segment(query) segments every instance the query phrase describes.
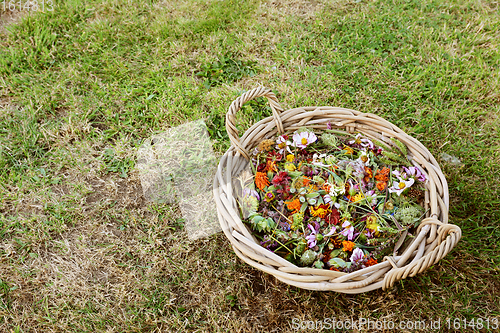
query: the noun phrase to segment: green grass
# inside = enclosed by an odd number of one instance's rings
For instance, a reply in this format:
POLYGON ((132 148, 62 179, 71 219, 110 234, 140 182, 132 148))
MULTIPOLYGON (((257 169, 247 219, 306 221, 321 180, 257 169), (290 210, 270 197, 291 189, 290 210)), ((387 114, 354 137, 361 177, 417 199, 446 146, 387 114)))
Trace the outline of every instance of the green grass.
MULTIPOLYGON (((500 167, 500 7, 495 1, 329 1, 138 1, 55 1, 54 12, 26 14, 0 31, 0 331, 144 332, 149 331, 293 331, 292 318, 317 321, 327 317, 414 320, 499 318, 500 314, 500 167), (306 291, 285 285, 239 261, 222 234, 194 242, 188 241, 178 207, 145 202, 135 167, 137 149, 145 138, 188 121, 205 118, 215 150, 220 154, 230 146, 223 118, 229 105, 239 94, 260 84, 273 89, 284 109, 308 105, 340 106, 379 114, 421 141, 441 163, 450 187, 450 220, 462 228, 463 238, 453 252, 425 273, 406 279, 389 292, 378 291, 356 296, 306 291), (460 158, 464 166, 457 167, 439 159, 443 152, 460 158)), ((240 134, 253 123, 271 114, 263 99, 247 104, 238 116, 240 134)))

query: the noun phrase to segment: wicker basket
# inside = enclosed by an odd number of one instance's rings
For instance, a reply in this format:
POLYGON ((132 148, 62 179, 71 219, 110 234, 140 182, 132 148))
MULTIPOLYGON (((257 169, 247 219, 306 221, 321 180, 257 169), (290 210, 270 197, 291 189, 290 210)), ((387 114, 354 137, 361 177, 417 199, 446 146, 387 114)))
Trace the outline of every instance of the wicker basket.
POLYGON ((236 255, 249 265, 274 276, 281 281, 300 288, 311 290, 329 290, 353 294, 365 292, 380 288, 386 289, 392 287, 397 281, 422 272, 448 254, 461 238, 461 228, 448 223, 448 209, 449 199, 447 182, 436 160, 422 144, 394 125, 376 115, 347 109, 331 107, 303 107, 283 111, 271 89, 257 88, 243 94, 232 103, 226 116, 226 128, 232 145, 221 159, 214 181, 214 195, 217 207, 219 221, 223 231, 231 243, 236 255), (346 273, 322 269, 298 267, 281 257, 262 247, 245 224, 241 220, 231 180, 237 176, 248 162, 250 157, 249 153, 261 140, 306 126, 320 132, 327 128, 328 121, 332 128, 349 132, 360 132, 368 137, 386 141, 391 137, 395 137, 407 145, 412 161, 420 166, 429 180, 426 184, 425 199, 426 217, 419 226, 413 240, 400 255, 385 257, 383 262, 351 273, 346 273), (262 120, 254 125, 240 138, 235 125, 235 115, 244 103, 261 96, 268 98, 273 115, 262 120))

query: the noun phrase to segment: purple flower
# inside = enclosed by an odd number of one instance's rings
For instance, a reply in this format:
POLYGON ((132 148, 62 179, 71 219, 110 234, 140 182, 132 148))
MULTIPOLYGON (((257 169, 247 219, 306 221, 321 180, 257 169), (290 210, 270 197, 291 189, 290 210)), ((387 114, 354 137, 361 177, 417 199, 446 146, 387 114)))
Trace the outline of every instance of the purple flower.
POLYGON ((316 236, 317 234, 317 230, 310 224, 308 224, 308 228, 311 229, 311 234, 305 237, 308 242, 308 246, 309 248, 313 248, 316 246, 317 242, 316 236))
POLYGON ((291 227, 289 223, 288 222, 279 220, 279 218, 275 218, 274 221, 278 220, 278 224, 281 230, 286 231, 290 231, 291 229, 291 227))
POLYGON ((307 132, 297 133, 293 134, 293 141, 292 146, 301 148, 302 149, 306 148, 309 144, 313 143, 317 140, 317 136, 314 133, 305 131, 307 132))
POLYGON ((310 224, 308 224, 308 228, 311 230, 311 234, 305 237, 308 242, 308 247, 310 248, 314 248, 317 244, 318 239, 318 235, 321 235, 320 242, 323 237, 331 236, 332 235, 336 232, 336 228, 334 225, 332 228, 328 233, 323 236, 324 235, 319 234, 319 223, 318 225, 316 221, 316 226, 314 227, 310 224))
POLYGON ((264 240, 260 242, 261 246, 262 246, 268 249, 269 250, 271 250, 271 248, 275 248, 278 244, 277 242, 272 240, 273 239, 269 239, 268 235, 265 235, 263 239, 264 240))
POLYGON ((363 259, 364 257, 364 251, 359 248, 355 248, 353 251, 352 256, 351 254, 350 261, 353 263, 355 263, 363 259))
POLYGON ((260 197, 257 191, 253 189, 248 188, 244 188, 243 191, 243 197, 252 196, 256 198, 258 200, 260 200, 260 197))
POLYGON ((330 232, 324 235, 324 237, 330 236, 334 234, 336 231, 336 226, 332 226, 332 228, 330 232))

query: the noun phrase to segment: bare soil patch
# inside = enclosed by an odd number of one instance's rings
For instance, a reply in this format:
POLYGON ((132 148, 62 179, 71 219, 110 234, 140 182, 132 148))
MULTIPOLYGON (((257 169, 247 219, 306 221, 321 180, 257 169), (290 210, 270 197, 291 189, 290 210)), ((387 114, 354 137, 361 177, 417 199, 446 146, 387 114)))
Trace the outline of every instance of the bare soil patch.
POLYGON ((9 25, 15 24, 21 20, 26 14, 27 16, 27 12, 21 11, 16 10, 12 11, 9 10, 3 11, 3 7, 1 10, 0 8, 0 33, 10 33, 7 29, 9 25))

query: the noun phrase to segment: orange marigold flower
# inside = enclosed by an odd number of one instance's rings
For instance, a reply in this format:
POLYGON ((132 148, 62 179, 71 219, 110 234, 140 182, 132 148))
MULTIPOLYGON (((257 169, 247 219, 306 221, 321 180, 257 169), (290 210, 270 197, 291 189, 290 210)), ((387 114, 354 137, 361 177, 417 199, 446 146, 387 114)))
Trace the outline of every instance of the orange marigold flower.
POLYGON ((387 183, 385 182, 377 182, 376 186, 378 190, 382 192, 383 191, 386 189, 387 183))
POLYGON ((385 175, 388 175, 390 173, 390 169, 387 167, 382 168, 380 171, 379 169, 380 173, 381 173, 385 175))
POLYGON ((375 259, 371 258, 365 262, 365 266, 367 267, 372 266, 378 264, 378 263, 377 259, 375 259))
POLYGON ((267 186, 270 184, 269 180, 266 173, 262 172, 256 172, 255 181, 256 186, 261 190, 262 190, 267 186))
POLYGON ((353 243, 355 242, 347 241, 343 241, 342 243, 343 247, 343 251, 348 252, 353 250, 355 244, 353 243))
POLYGON ((302 206, 299 199, 295 199, 292 201, 286 201, 285 204, 286 204, 288 209, 294 212, 298 212, 302 206))
POLYGON ((390 179, 389 178, 390 169, 386 167, 385 167, 380 170, 377 170, 377 172, 375 178, 377 180, 382 182, 386 182, 390 179))
POLYGON ((310 184, 311 178, 307 177, 303 177, 303 186, 308 186, 310 184))
POLYGON ((364 180, 365 182, 369 182, 370 179, 373 178, 373 170, 370 168, 365 166, 364 168, 365 174, 364 180))
POLYGON ((330 212, 329 205, 323 204, 321 204, 315 207, 311 206, 310 209, 311 215, 314 215, 312 216, 323 218, 330 212))

